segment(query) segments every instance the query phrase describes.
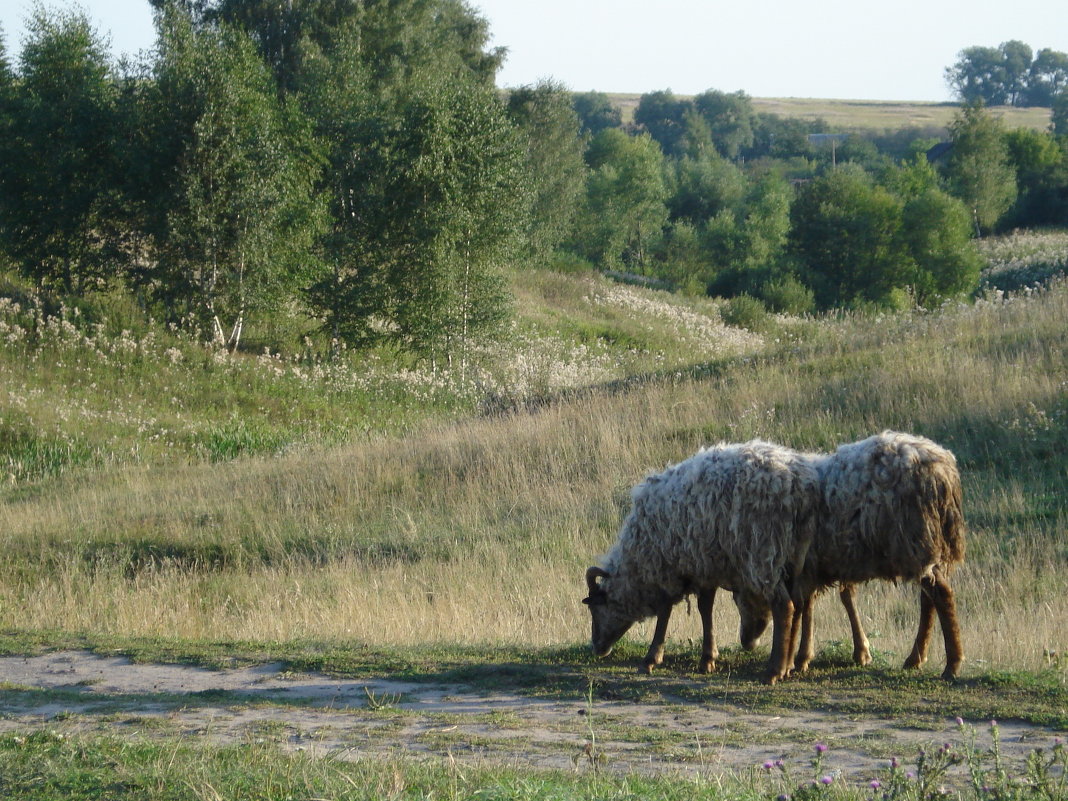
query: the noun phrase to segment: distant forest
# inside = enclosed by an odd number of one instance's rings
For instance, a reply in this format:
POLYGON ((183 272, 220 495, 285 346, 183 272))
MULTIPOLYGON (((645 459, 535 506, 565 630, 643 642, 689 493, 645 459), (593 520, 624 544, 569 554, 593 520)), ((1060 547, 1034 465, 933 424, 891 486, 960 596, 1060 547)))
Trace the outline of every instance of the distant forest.
MULTIPOLYGON (((0 41, 0 262, 10 275, 63 298, 106 292, 128 293, 149 315, 237 349, 247 320, 282 314, 308 319, 325 347, 387 347, 425 360, 464 358, 479 341, 497 332, 509 316, 509 269, 612 270, 677 291, 736 298, 780 312, 803 313, 832 308, 930 306, 975 290, 981 265, 972 238, 1007 228, 1068 222, 1068 113, 1059 103, 1064 78, 1050 50, 1029 61, 1025 84, 1005 83, 999 94, 977 97, 979 49, 965 50, 952 76, 965 102, 948 130, 831 131, 826 124, 757 113, 745 92, 709 91, 683 98, 666 90, 644 94, 627 124, 605 94, 573 93, 551 80, 501 93, 494 84, 504 51, 488 48, 488 23, 463 0, 153 0, 158 34, 155 49, 142 61, 116 61, 83 12, 35 9, 21 53, 10 55, 0 41), (1054 109, 1051 131, 1009 130, 982 103, 1037 98, 1041 86, 1054 109)), ((1025 54, 1009 42, 996 52, 1023 63, 1025 54)))

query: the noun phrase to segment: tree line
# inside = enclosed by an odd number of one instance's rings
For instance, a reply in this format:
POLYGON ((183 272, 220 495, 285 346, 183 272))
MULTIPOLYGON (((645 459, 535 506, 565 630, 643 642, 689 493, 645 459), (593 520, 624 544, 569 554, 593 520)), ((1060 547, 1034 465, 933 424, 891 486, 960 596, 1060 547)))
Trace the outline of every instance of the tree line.
POLYGON ((643 94, 631 121, 601 92, 572 93, 551 80, 501 93, 494 82, 505 52, 488 47, 488 23, 463 0, 155 0, 157 44, 145 57, 116 64, 83 12, 35 9, 18 59, 10 60, 0 38, 0 257, 31 282, 69 296, 113 289, 130 293, 147 311, 237 349, 247 320, 282 314, 312 321, 327 343, 389 348, 421 358, 464 364, 478 341, 499 329, 510 313, 507 269, 611 269, 657 278, 687 293, 752 296, 772 309, 799 312, 850 305, 934 304, 975 287, 980 263, 970 238, 1001 226, 1063 222, 1068 201, 1063 132, 1008 131, 980 105, 965 106, 949 132, 950 151, 938 162, 926 155, 940 132, 913 130, 848 135, 814 122, 756 113, 744 92, 709 91, 683 99, 666 90, 643 94))
POLYGON ((1062 97, 1068 85, 1068 54, 1047 48, 1034 53, 1029 45, 1019 40, 1009 40, 996 47, 972 46, 960 52, 958 60, 946 69, 945 77, 954 94, 964 103, 982 102, 988 105, 1002 105, 1048 107, 1058 106, 1068 101, 1068 97, 1062 97))

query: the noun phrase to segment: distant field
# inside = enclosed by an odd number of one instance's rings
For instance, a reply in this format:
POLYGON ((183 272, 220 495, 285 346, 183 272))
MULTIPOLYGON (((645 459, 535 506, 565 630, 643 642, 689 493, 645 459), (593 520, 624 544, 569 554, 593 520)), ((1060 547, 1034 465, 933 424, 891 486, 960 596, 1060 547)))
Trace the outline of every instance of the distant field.
MULTIPOLYGON (((907 127, 947 126, 959 106, 953 103, 878 101, 795 98, 751 98, 755 111, 813 120, 819 118, 844 129, 897 129, 907 127)), ((1009 127, 1025 127, 1043 130, 1049 125, 1050 109, 1044 108, 993 107, 993 111, 1004 119, 1009 127)), ((630 120, 640 98, 640 94, 616 94, 609 97, 622 108, 625 122, 630 120)))

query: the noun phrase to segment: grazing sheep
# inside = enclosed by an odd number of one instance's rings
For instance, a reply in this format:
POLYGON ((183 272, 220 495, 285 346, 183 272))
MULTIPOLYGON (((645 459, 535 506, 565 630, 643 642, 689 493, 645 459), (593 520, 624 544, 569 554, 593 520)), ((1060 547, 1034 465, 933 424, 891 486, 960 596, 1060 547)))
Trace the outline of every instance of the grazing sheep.
POLYGON ((658 617, 653 639, 643 664, 647 671, 662 660, 664 635, 673 605, 691 593, 697 595, 704 633, 700 670, 713 670, 716 655, 710 615, 717 587, 746 593, 770 608, 774 623, 773 647, 765 678, 770 684, 786 676, 794 647, 793 626, 796 600, 791 587, 814 534, 819 496, 818 477, 811 460, 791 450, 765 442, 754 442, 713 447, 646 479, 632 491, 632 508, 601 567, 590 567, 586 573, 589 595, 584 600, 592 616, 592 647, 597 656, 605 656, 634 622, 653 616, 658 617))
MULTIPOLYGON (((953 454, 930 440, 912 435, 888 431, 862 441, 842 446, 833 454, 817 459, 822 497, 819 526, 794 592, 803 599, 795 613, 800 616, 800 642, 794 669, 804 671, 814 655, 811 605, 815 594, 837 584, 852 624, 855 661, 863 665, 871 660, 868 643, 854 605, 855 583, 875 579, 918 581, 921 590, 919 629, 905 668, 923 665, 937 611, 945 640, 946 664, 943 677, 949 679, 958 675, 963 657, 953 591, 948 580, 954 568, 964 559, 965 535, 960 478, 953 454)), ((742 618, 743 643, 753 642, 767 624, 768 606, 758 597, 748 594, 736 598, 742 618)))

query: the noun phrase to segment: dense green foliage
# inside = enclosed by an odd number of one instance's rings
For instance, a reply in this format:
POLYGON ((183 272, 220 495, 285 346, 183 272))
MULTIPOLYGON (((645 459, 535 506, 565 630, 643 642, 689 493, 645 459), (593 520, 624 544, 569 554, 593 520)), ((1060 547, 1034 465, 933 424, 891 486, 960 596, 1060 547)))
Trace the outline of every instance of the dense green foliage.
MULTIPOLYGON (((664 90, 642 95, 630 121, 598 91, 574 95, 551 81, 498 93, 493 82, 505 52, 490 48, 487 22, 464 0, 399 0, 270 3, 259 0, 150 0, 157 10, 158 47, 141 63, 116 65, 83 13, 37 10, 16 68, 0 67, 0 253, 39 288, 74 298, 105 290, 127 294, 144 312, 237 350, 247 327, 287 319, 284 349, 308 347, 336 357, 342 347, 390 349, 404 363, 467 364, 507 327, 511 291, 502 277, 509 268, 590 267, 632 275, 690 295, 745 296, 771 310, 799 313, 844 306, 932 305, 977 289, 978 260, 969 237, 1015 227, 1063 224, 1068 207, 1065 136, 1054 131, 1009 131, 978 103, 965 106, 947 131, 910 129, 874 134, 757 112, 746 93, 709 90, 690 98, 664 90), (920 180, 901 178, 939 138, 949 139, 920 180)), ((1056 54, 1006 42, 997 52, 1008 101, 1042 90, 1055 104, 1061 89, 1056 54)))
POLYGON ((965 103, 981 102, 988 105, 1051 106, 1068 86, 1068 54, 1046 48, 1034 54, 1030 46, 1019 40, 1009 40, 996 47, 972 46, 961 51, 957 62, 946 70, 946 79, 956 95, 965 103))

